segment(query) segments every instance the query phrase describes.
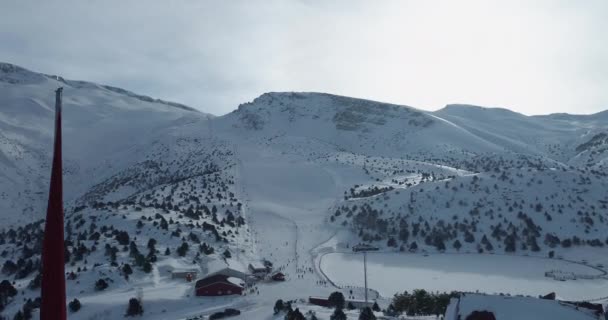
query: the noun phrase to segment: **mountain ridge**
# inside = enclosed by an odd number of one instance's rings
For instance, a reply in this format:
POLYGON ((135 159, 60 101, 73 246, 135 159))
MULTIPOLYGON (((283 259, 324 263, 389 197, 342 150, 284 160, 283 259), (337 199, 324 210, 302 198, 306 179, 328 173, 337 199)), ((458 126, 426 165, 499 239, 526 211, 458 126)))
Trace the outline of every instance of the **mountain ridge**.
MULTIPOLYGON (((459 107, 433 112, 398 105, 320 93, 267 93, 218 118, 131 96, 84 81, 66 87, 64 94, 64 193, 70 300, 77 296, 86 307, 71 316, 78 319, 123 317, 125 303, 137 288, 145 288, 147 302, 162 298, 163 304, 147 303, 146 318, 167 319, 165 308, 183 319, 201 311, 191 296, 192 284, 171 279, 170 270, 196 270, 202 276, 225 266, 245 270, 248 263, 268 259, 292 278, 284 284, 273 283, 271 291, 261 283, 262 293, 241 298, 262 303, 269 311, 276 300, 329 294, 333 287, 301 285, 317 278, 317 273, 300 271, 316 268, 323 253, 346 251, 362 241, 388 252, 501 253, 551 257, 608 247, 604 231, 608 226, 608 138, 608 121, 600 117, 591 121, 530 117, 503 110, 459 107), (107 283, 108 289, 96 289, 100 279, 107 283), (292 284, 298 284, 296 297, 292 284)), ((20 299, 9 300, 7 315, 21 309, 20 300, 36 299, 40 246, 48 186, 52 142, 54 90, 65 83, 55 78, 28 73, 24 76, 6 76, 0 85, 0 247, 3 274, 21 291, 20 299)))
MULTIPOLYGON (((134 92, 113 86, 107 85, 103 85, 92 82, 77 80, 67 80, 60 76, 40 73, 32 71, 23 67, 9 63, 0 61, 0 74, 7 74, 16 73, 21 74, 27 77, 39 77, 41 76, 58 81, 68 86, 79 88, 89 87, 90 88, 102 88, 114 92, 138 99, 143 101, 163 104, 169 106, 175 107, 194 112, 201 112, 200 110, 175 102, 152 98, 148 96, 134 93, 134 92)), ((18 79, 12 78, 4 78, 5 81, 18 81, 18 79)), ((3 80, 1 77, 0 81, 3 80)))
MULTIPOLYGON (((304 96, 327 96, 340 99, 363 102, 369 102, 381 105, 388 105, 409 108, 431 113, 439 113, 447 109, 458 108, 462 108, 467 109, 472 108, 487 111, 495 111, 508 112, 527 117, 573 118, 581 118, 602 116, 608 116, 608 109, 590 114, 555 113, 536 115, 525 115, 507 108, 501 107, 491 107, 462 103, 452 103, 446 104, 443 108, 433 111, 428 111, 402 104, 348 96, 330 93, 313 91, 270 91, 261 94, 252 100, 252 102, 267 97, 304 96)), ((144 100, 148 102, 154 102, 176 107, 195 112, 203 112, 198 109, 191 107, 181 103, 150 97, 146 95, 141 95, 125 89, 110 85, 100 84, 93 82, 78 80, 68 80, 58 75, 53 75, 36 72, 21 66, 7 62, 0 62, 0 73, 25 73, 42 76, 56 80, 71 86, 87 86, 100 87, 115 92, 144 100)), ((230 113, 238 110, 240 106, 248 105, 250 102, 241 104, 234 110, 227 113, 230 113)), ((213 116, 215 115, 207 114, 213 116)))
MULTIPOLYGON (((597 167, 605 165, 608 157, 603 144, 597 137, 607 131, 602 118, 589 122, 554 120, 549 117, 530 117, 505 109, 492 109, 467 105, 449 105, 435 113, 406 106, 316 92, 271 92, 263 94, 250 102, 242 104, 234 111, 219 117, 211 117, 190 108, 155 109, 154 105, 175 106, 161 100, 144 98, 125 90, 82 81, 70 81, 40 74, 12 64, 1 63, 0 74, 22 74, 24 79, 35 78, 37 83, 24 86, 19 83, 3 82, 8 90, 0 111, 0 136, 5 145, 1 151, 3 162, 7 164, 5 176, 15 176, 8 168, 19 168, 23 165, 12 160, 24 151, 34 155, 21 170, 32 171, 36 165, 42 168, 52 129, 52 89, 57 84, 69 84, 64 100, 66 115, 65 130, 68 146, 66 152, 67 167, 74 173, 101 172, 99 163, 108 168, 113 161, 132 163, 129 149, 145 150, 156 141, 171 143, 166 137, 186 135, 192 142, 218 130, 226 134, 222 139, 238 139, 243 135, 251 135, 252 139, 296 136, 337 147, 341 150, 369 155, 396 156, 408 155, 412 160, 441 159, 446 166, 466 160, 469 154, 518 153, 545 156, 565 164, 582 163, 597 167), (107 154, 90 146, 94 140, 115 151, 107 154), (138 133, 128 127, 131 122, 142 129, 138 133), (131 140, 120 141, 124 134, 132 136, 131 140), (135 104, 122 98, 134 98, 135 104), (35 86, 41 89, 32 94, 35 86)), ((115 167, 110 174, 115 174, 121 170, 115 167)), ((47 173, 41 171, 39 177, 44 177, 47 173)), ((24 179, 30 183, 38 179, 24 179)))

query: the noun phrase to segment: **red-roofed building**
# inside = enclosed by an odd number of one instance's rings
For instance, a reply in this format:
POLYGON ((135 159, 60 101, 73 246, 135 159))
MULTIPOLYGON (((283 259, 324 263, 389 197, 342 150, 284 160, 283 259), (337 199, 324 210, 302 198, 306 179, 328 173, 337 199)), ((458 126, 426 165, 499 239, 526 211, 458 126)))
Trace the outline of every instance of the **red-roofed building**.
POLYGON ((285 281, 285 275, 283 273, 279 272, 276 273, 271 276, 272 280, 277 281, 285 281))
POLYGON ((196 296, 213 296, 232 295, 236 294, 241 295, 243 290, 243 286, 240 279, 230 277, 226 275, 220 274, 217 274, 198 280, 195 285, 196 296))

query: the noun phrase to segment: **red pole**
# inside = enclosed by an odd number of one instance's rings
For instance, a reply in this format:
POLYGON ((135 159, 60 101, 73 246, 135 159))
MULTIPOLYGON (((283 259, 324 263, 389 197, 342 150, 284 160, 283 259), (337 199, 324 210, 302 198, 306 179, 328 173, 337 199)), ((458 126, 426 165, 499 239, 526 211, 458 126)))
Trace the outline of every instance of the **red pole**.
POLYGON ((40 320, 66 320, 66 300, 64 248, 64 221, 62 187, 62 167, 61 102, 62 88, 57 88, 56 93, 55 134, 52 168, 44 237, 42 256, 42 266, 41 300, 40 320))

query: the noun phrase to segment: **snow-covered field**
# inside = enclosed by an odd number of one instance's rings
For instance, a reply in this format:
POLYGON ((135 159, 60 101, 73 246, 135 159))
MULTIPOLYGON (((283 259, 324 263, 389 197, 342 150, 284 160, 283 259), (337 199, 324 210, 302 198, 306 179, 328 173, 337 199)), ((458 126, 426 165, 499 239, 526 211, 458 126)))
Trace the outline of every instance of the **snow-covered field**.
MULTIPOLYGON (((602 275, 601 271, 582 264, 556 259, 509 255, 467 254, 434 254, 368 253, 367 261, 368 275, 368 286, 379 291, 384 296, 388 297, 405 290, 411 291, 420 288, 439 292, 461 291, 489 293, 502 293, 538 296, 553 292, 560 298, 567 300, 584 300, 608 296, 608 280, 604 279, 558 281, 545 276, 546 271, 556 270, 588 275, 602 275)), ((321 258, 321 267, 324 273, 336 283, 363 286, 363 255, 350 253, 328 253, 321 258)))

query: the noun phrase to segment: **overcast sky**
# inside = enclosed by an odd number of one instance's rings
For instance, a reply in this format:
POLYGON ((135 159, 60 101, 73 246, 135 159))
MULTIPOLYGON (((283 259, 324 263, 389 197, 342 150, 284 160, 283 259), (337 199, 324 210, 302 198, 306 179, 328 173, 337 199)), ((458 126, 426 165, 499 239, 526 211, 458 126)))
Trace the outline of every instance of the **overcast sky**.
POLYGON ((225 1, 58 1, 0 0, 0 61, 11 62, 36 71, 118 86, 139 93, 183 103, 217 115, 224 114, 267 91, 319 91, 408 105, 434 111, 449 103, 466 103, 494 107, 504 107, 526 114, 544 114, 557 112, 592 113, 608 109, 608 0, 563 1, 489 1, 354 1, 225 1))

